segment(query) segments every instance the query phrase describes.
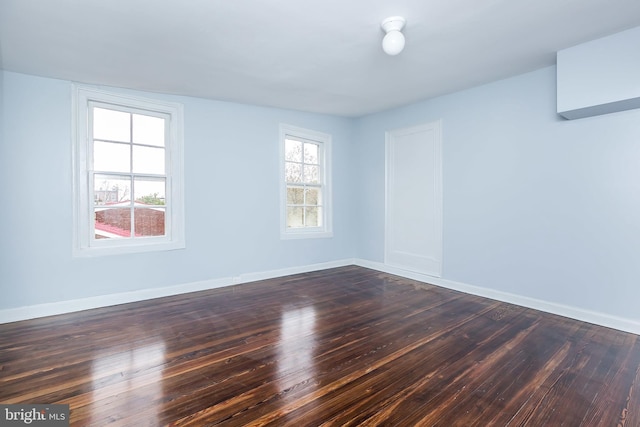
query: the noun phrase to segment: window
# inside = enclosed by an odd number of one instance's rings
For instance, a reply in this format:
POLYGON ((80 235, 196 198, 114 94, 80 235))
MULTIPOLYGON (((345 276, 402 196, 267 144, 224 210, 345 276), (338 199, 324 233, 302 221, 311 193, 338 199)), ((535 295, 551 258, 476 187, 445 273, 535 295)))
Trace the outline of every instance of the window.
POLYGON ((182 168, 182 108, 181 104, 161 102, 109 93, 79 86, 74 86, 74 223, 74 254, 78 256, 175 249, 184 247, 182 168))
POLYGON ((331 187, 330 182, 331 136, 323 133, 281 124, 280 128, 281 188, 281 239, 320 237, 332 237, 331 187))

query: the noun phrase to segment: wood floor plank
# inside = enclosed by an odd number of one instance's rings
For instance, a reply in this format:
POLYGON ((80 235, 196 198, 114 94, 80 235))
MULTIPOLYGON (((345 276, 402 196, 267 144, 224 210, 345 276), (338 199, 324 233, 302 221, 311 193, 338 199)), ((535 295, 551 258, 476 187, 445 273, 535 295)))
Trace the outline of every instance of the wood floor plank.
POLYGON ((640 340, 638 336, 445 289, 355 266, 350 266, 58 316, 0 325, 0 403, 69 403, 72 425, 103 426, 173 425, 178 426, 546 426, 601 426, 640 427, 640 340))

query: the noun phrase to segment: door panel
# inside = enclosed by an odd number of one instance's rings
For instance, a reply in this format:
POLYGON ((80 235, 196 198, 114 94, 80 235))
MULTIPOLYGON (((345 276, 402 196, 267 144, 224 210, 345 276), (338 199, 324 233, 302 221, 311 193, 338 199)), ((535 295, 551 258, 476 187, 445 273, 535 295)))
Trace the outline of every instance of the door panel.
POLYGON ((429 124, 386 132, 386 192, 385 263, 400 268, 439 277, 442 269, 442 195, 441 122, 437 121, 429 124))

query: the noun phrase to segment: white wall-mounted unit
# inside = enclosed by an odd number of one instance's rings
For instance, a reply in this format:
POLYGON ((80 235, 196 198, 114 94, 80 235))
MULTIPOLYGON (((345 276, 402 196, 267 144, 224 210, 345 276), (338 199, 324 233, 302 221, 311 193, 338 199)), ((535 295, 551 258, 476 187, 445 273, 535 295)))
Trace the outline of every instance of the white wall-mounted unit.
POLYGON ((566 49, 557 52, 557 112, 568 120, 640 108, 640 26, 632 29, 566 49))

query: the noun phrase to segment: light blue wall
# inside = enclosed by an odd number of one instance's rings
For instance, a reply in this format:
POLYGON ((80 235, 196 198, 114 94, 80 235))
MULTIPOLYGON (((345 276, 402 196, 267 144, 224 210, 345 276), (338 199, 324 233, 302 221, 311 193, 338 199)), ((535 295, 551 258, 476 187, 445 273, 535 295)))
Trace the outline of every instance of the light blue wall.
POLYGON ((469 90, 355 120, 208 100, 143 94, 185 103, 185 157, 187 250, 85 259, 71 258, 71 91, 69 82, 2 72, 4 110, 0 146, 0 175, 4 204, 0 217, 0 309, 187 283, 354 257, 383 262, 384 243, 384 135, 387 130, 443 119, 444 223, 444 278, 451 280, 639 320, 640 316, 630 303, 639 299, 640 249, 640 110, 634 110, 567 122, 556 114, 555 66, 469 90), (282 122, 333 134, 334 239, 280 241, 278 227, 278 124, 282 122))
POLYGON ((349 258, 355 254, 354 212, 351 184, 355 172, 349 163, 352 156, 352 120, 342 118, 199 99, 149 94, 140 95, 182 102, 185 110, 185 138, 186 250, 90 258, 72 258, 71 82, 0 71, 3 79, 4 118, 0 148, 0 172, 3 206, 0 216, 0 309, 174 285, 349 258), (280 122, 332 134, 333 141, 334 238, 329 239, 279 240, 278 142, 280 122))
POLYGON ((632 303, 640 298, 640 109, 572 121, 565 120, 556 115, 555 66, 487 85, 360 119, 355 122, 355 132, 359 218, 357 254, 360 258, 382 262, 384 255, 384 131, 443 119, 444 252, 443 278, 520 295, 639 320, 640 313, 632 303))

